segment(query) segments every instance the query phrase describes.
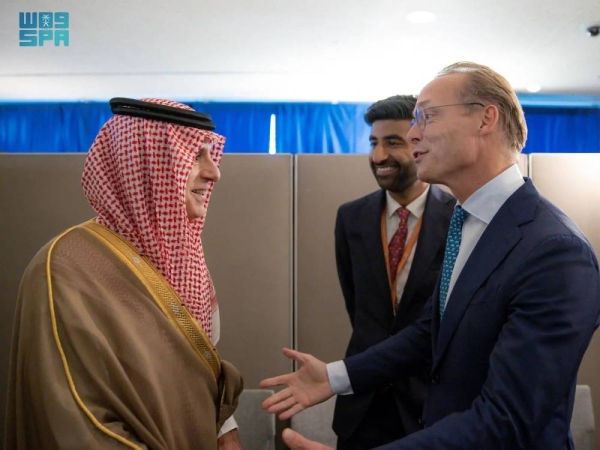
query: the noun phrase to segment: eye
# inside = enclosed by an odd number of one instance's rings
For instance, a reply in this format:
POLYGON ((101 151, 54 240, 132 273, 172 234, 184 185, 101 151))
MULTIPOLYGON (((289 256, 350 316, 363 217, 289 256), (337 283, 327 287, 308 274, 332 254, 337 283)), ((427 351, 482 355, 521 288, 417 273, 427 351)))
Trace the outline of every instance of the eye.
POLYGON ((202 146, 196 155, 194 159, 196 163, 197 162, 200 161, 200 160, 204 155, 206 152, 206 148, 202 146))

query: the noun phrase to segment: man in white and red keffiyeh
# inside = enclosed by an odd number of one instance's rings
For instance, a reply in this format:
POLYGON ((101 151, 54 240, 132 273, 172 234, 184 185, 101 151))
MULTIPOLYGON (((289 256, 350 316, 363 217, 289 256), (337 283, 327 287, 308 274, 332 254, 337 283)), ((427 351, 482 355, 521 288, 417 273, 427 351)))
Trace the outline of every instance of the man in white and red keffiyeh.
MULTIPOLYGON (((122 236, 151 261, 176 291, 213 341, 218 341, 219 329, 213 329, 213 321, 218 322, 218 303, 212 280, 206 265, 200 236, 203 228, 206 210, 214 184, 220 177, 219 167, 225 142, 225 137, 209 131, 152 120, 116 115, 104 125, 90 148, 82 179, 84 194, 98 215, 96 221, 122 236), (200 201, 203 206, 187 214, 188 204, 190 209, 200 201), (188 183, 188 176, 195 176, 188 183)), ((191 110, 187 105, 165 100, 142 99, 142 101, 191 110)))
POLYGON ((220 359, 214 347, 219 338, 219 317, 216 293, 204 257, 201 234, 212 189, 220 177, 219 167, 226 138, 214 133, 211 118, 177 102, 153 99, 113 99, 110 104, 115 114, 100 131, 89 152, 82 177, 83 191, 98 217, 62 234, 41 250, 29 266, 22 283, 16 323, 24 323, 31 314, 47 318, 37 330, 17 326, 12 349, 9 420, 15 431, 7 440, 18 448, 46 448, 64 426, 74 430, 74 440, 82 448, 107 448, 123 444, 131 448, 190 449, 215 448, 233 450, 241 447, 233 414, 242 385, 237 369, 220 359), (32 413, 26 421, 16 412, 28 402, 43 402, 44 420, 32 413), (56 395, 46 395, 41 399, 32 399, 27 392, 46 391, 51 384, 56 395), (50 369, 34 376, 28 371, 31 362, 50 369), (34 430, 29 427, 40 419, 45 425, 34 430), (43 303, 36 298, 45 291, 43 303), (29 364, 19 355, 27 353, 29 364))

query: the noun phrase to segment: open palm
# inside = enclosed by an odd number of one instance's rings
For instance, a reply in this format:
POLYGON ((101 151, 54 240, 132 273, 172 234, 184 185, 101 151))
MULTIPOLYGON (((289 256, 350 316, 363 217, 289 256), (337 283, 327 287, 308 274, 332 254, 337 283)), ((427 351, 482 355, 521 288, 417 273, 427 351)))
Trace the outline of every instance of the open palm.
POLYGON ((311 355, 284 348, 283 352, 285 356, 300 363, 300 369, 292 373, 262 380, 260 386, 264 388, 285 385, 284 389, 268 398, 262 404, 263 408, 267 409, 269 413, 276 413, 283 411, 279 416, 281 420, 286 420, 304 409, 322 402, 335 395, 331 390, 327 374, 326 364, 311 355))

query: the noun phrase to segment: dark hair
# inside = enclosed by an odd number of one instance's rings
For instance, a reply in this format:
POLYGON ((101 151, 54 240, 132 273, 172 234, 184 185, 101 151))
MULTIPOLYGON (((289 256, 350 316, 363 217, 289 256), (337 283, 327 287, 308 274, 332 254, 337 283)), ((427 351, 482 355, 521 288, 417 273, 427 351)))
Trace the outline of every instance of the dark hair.
POLYGON ((413 112, 418 97, 410 95, 396 95, 373 103, 364 114, 364 119, 367 124, 372 125, 374 121, 383 120, 409 120, 413 119, 413 112))

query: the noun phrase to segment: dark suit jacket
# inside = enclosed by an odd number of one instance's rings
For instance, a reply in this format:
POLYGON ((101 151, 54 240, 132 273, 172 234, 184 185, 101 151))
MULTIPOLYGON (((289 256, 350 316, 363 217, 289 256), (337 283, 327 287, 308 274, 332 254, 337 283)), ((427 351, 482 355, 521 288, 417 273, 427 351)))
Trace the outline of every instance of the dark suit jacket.
MULTIPOLYGON (((382 243, 380 220, 386 201, 385 191, 381 190, 341 206, 338 211, 335 232, 337 266, 339 278, 353 330, 346 356, 355 355, 384 340, 420 317, 424 305, 433 292, 442 264, 447 231, 455 202, 454 197, 435 186, 431 186, 426 202, 422 224, 413 261, 396 316, 394 317, 382 243)), ((418 424, 425 399, 426 379, 423 375, 397 380, 388 392, 396 398, 401 419, 407 433, 420 429, 418 424)), ((338 397, 334 417, 333 428, 339 437, 347 439, 363 419, 375 395, 375 390, 363 394, 338 397)), ((389 419, 382 415, 381 421, 389 419)))
POLYGON ((443 322, 439 322, 438 287, 424 310, 424 316, 412 326, 364 353, 345 360, 352 386, 356 392, 363 392, 403 374, 418 372, 433 359, 430 375, 430 385, 423 415, 424 429, 385 447, 392 449, 457 449, 556 450, 573 449, 570 426, 578 368, 598 322, 600 311, 600 277, 598 262, 588 241, 570 219, 537 192, 529 179, 509 198, 489 224, 465 265, 448 300, 443 322))

